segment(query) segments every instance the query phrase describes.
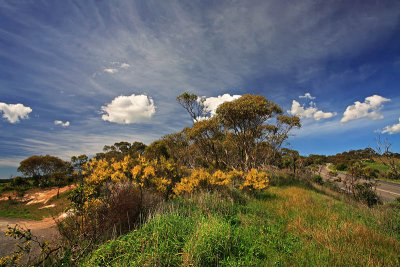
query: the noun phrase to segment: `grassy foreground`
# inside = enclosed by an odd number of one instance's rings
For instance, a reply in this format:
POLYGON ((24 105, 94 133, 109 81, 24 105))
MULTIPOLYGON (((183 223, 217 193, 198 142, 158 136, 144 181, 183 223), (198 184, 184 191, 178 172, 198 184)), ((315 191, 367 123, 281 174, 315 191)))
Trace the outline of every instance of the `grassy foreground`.
POLYGON ((400 266, 400 217, 398 209, 385 206, 372 210, 354 203, 344 201, 336 197, 302 187, 290 186, 287 187, 270 187, 266 193, 249 196, 239 192, 227 194, 217 193, 203 193, 187 199, 178 199, 165 203, 149 217, 148 221, 139 228, 118 239, 107 242, 94 251, 82 264, 88 266, 110 265, 115 266, 186 266, 190 265, 199 266, 219 265, 224 266, 314 265, 323 266, 400 266))

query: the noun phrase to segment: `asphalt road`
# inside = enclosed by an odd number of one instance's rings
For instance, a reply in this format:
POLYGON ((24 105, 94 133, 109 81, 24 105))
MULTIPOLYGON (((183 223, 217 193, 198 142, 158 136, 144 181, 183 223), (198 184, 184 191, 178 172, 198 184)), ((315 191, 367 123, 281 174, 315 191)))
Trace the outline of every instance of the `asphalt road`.
MULTIPOLYGON (((377 181, 377 185, 376 189, 377 193, 381 198, 383 201, 388 202, 393 201, 397 198, 400 198, 400 184, 384 181, 377 181)), ((326 165, 321 172, 321 175, 323 179, 327 179, 333 181, 335 180, 328 175, 328 174, 330 170, 326 165)), ((344 185, 340 182, 336 182, 339 186, 340 188, 344 189, 344 185)), ((339 177, 343 180, 345 177, 345 175, 339 173, 338 177, 339 177)))

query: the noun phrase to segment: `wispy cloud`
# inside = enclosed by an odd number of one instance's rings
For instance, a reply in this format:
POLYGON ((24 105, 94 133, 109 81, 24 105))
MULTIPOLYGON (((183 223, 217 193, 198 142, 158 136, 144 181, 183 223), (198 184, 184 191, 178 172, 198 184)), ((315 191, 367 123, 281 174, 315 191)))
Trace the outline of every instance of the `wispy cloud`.
POLYGON ((114 62, 112 63, 113 67, 107 68, 104 69, 104 73, 105 72, 112 74, 116 73, 123 69, 128 69, 130 66, 130 64, 126 63, 114 62))
POLYGON ((308 93, 304 93, 306 94, 302 96, 299 96, 299 98, 303 98, 312 100, 316 98, 310 95, 312 94, 308 93))
POLYGON ((58 126, 56 125, 58 125, 62 127, 68 127, 70 126, 70 122, 68 121, 64 122, 60 120, 55 120, 54 123, 54 125, 58 126))

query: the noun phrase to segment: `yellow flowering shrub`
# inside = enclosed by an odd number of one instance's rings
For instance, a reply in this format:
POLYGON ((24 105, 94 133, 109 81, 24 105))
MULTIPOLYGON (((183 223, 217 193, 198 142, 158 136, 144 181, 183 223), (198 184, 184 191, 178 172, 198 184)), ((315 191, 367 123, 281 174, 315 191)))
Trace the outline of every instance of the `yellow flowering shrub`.
POLYGON ((262 190, 268 187, 269 183, 268 173, 264 172, 259 172, 255 169, 251 169, 246 175, 243 184, 241 185, 241 189, 258 190, 262 190))
POLYGON ((226 173, 220 170, 217 170, 211 177, 210 181, 211 185, 220 186, 228 186, 231 184, 232 176, 230 173, 226 173))
POLYGON ((178 183, 177 183, 173 190, 176 195, 183 195, 186 193, 191 193, 199 189, 199 188, 203 188, 207 186, 210 183, 211 179, 211 175, 206 171, 202 169, 198 170, 193 170, 190 176, 180 179, 182 180, 178 183))
POLYGON ((241 171, 233 170, 229 172, 230 177, 232 185, 235 187, 236 186, 242 184, 243 180, 244 173, 241 171))
POLYGON ((88 174, 86 178, 86 182, 89 184, 98 185, 103 183, 111 179, 111 175, 113 174, 113 170, 110 166, 109 162, 104 159, 96 160, 98 159, 92 159, 86 166, 85 174, 88 174))

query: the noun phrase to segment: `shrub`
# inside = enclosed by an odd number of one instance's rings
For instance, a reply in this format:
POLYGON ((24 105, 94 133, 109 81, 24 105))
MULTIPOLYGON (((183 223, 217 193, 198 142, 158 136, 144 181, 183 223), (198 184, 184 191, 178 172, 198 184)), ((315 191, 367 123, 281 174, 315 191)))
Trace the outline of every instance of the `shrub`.
POLYGON ((177 183, 173 190, 176 195, 183 195, 189 193, 191 193, 197 191, 202 188, 207 188, 209 185, 211 179, 211 175, 206 171, 202 169, 199 170, 196 170, 192 171, 191 175, 187 177, 180 179, 182 180, 178 183, 177 183))
POLYGON ((365 178, 368 179, 374 179, 378 178, 379 172, 378 170, 369 166, 363 169, 364 175, 365 178))
POLYGON ((264 172, 260 172, 255 169, 252 169, 246 174, 244 184, 240 187, 243 189, 247 189, 251 191, 254 190, 262 190, 268 187, 269 183, 268 173, 264 172))
POLYGON ((354 193, 355 199, 371 207, 379 203, 381 203, 381 201, 379 197, 376 192, 372 189, 372 185, 367 183, 363 183, 365 184, 356 184, 354 187, 354 193))
POLYGON ((347 170, 348 167, 345 163, 341 162, 335 165, 336 170, 343 171, 347 170))
POLYGON ((388 172, 387 170, 386 176, 387 178, 395 180, 400 179, 400 178, 395 171, 391 170, 389 170, 388 172))
POLYGON ((25 179, 19 176, 16 177, 11 180, 11 186, 15 187, 18 186, 24 186, 29 187, 30 185, 30 183, 25 179))
POLYGON ((138 190, 133 186, 131 182, 120 182, 116 184, 110 183, 105 185, 101 191, 102 198, 94 198, 86 201, 82 197, 82 188, 72 194, 70 199, 76 202, 68 217, 62 221, 58 222, 59 231, 68 246, 75 249, 72 253, 78 253, 85 247, 91 247, 100 242, 122 234, 132 229, 138 223, 140 216, 148 206, 153 205, 151 202, 156 200, 148 196, 141 198, 138 190), (141 202, 146 200, 146 204, 141 202))
POLYGON ((322 177, 319 175, 313 175, 312 177, 312 181, 320 185, 324 185, 322 184, 324 183, 322 177))

